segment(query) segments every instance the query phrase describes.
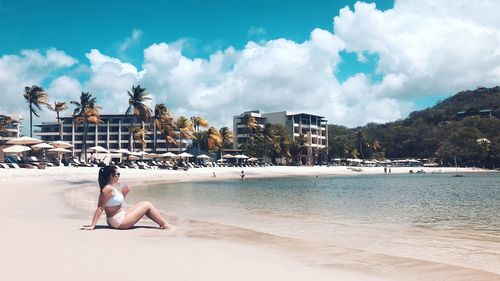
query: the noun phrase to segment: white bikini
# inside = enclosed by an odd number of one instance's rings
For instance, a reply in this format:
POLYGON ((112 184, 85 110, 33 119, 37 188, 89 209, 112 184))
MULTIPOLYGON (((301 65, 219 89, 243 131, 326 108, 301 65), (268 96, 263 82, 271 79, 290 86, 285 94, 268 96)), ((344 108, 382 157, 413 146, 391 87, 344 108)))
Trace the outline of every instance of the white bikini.
MULTIPOLYGON (((122 205, 124 201, 124 197, 122 193, 117 190, 113 187, 113 195, 106 203, 105 207, 111 207, 120 206, 122 205)), ((119 228, 121 224, 125 218, 126 212, 123 210, 121 210, 113 216, 106 219, 109 226, 113 228, 119 228)))

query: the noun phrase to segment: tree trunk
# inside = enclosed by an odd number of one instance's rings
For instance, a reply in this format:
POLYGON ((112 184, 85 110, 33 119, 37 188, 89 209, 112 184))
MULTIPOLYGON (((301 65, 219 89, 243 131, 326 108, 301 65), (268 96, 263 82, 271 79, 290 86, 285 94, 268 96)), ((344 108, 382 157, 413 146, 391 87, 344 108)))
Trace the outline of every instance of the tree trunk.
POLYGON ((32 118, 33 112, 32 108, 32 104, 31 101, 29 105, 30 111, 30 137, 34 136, 32 134, 32 118))
POLYGON ((157 133, 156 122, 156 118, 154 118, 153 121, 153 131, 154 129, 153 138, 154 138, 153 143, 153 152, 156 153, 157 149, 157 133))
POLYGON ((132 147, 133 138, 132 137, 133 120, 133 116, 130 120, 129 131, 129 151, 133 152, 135 150, 132 147))
POLYGON ((60 141, 63 141, 63 132, 61 123, 59 117, 59 112, 57 112, 57 118, 58 122, 59 130, 60 141))
POLYGON ((84 126, 84 132, 82 145, 82 149, 84 154, 84 159, 86 163, 87 161, 87 149, 86 145, 88 130, 88 123, 89 122, 85 121, 84 126))

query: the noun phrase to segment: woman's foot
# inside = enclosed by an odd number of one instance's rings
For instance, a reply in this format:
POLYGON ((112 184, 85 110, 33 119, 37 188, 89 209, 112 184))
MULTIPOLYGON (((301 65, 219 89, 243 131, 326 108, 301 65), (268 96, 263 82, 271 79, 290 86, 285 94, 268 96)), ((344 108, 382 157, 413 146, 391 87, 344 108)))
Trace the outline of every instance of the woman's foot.
POLYGON ((176 230, 176 227, 167 223, 165 225, 161 226, 160 225, 160 229, 162 229, 172 231, 176 230))

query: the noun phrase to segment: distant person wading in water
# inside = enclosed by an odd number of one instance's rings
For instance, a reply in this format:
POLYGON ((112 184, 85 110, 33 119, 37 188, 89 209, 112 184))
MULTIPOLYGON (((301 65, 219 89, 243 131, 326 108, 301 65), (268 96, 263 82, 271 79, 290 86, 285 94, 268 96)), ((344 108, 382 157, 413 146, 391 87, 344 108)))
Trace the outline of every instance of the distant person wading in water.
POLYGON ((245 175, 244 171, 241 171, 240 177, 243 182, 245 175))
POLYGON ((100 193, 98 201, 98 205, 94 213, 91 225, 87 225, 82 228, 82 230, 91 230, 95 229, 97 223, 103 212, 104 211, 106 213, 107 223, 111 228, 118 229, 127 229, 131 228, 144 216, 146 216, 158 224, 161 229, 173 229, 174 227, 166 222, 157 209, 151 202, 145 201, 140 202, 131 207, 127 211, 122 208, 124 200, 130 190, 128 186, 123 187, 121 192, 113 186, 119 181, 120 173, 117 167, 113 165, 108 165, 99 170, 98 180, 100 189, 100 193))

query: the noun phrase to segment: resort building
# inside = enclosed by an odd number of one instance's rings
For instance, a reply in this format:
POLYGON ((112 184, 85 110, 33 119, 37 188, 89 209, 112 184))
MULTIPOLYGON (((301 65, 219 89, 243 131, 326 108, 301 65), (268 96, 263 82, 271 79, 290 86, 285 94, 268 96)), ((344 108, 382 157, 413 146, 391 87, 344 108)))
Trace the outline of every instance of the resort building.
MULTIPOLYGON (((129 130, 131 122, 133 127, 140 127, 146 130, 145 140, 146 146, 145 151, 150 152, 163 153, 168 151, 177 152, 185 150, 186 142, 184 139, 180 148, 174 144, 169 146, 167 151, 167 144, 164 137, 156 127, 155 122, 141 122, 137 117, 117 114, 112 114, 108 115, 100 115, 101 123, 97 125, 89 123, 88 128, 86 147, 99 146, 112 150, 125 149, 131 151, 137 151, 142 150, 142 145, 132 139, 132 147, 129 147, 129 130)), ((62 131, 62 140, 73 144, 73 154, 82 152, 82 146, 84 134, 84 127, 83 123, 77 125, 73 116, 69 117, 60 117, 61 125, 60 127, 57 122, 44 122, 40 125, 35 125, 41 129, 33 131, 38 136, 44 141, 49 142, 60 140, 60 128, 62 131)))
POLYGON ((472 107, 464 111, 460 111, 456 113, 455 118, 459 120, 464 119, 462 118, 468 117, 477 116, 481 118, 487 118, 492 117, 492 111, 489 109, 483 109, 479 110, 472 107))
POLYGON ((245 119, 248 114, 254 117, 258 125, 263 129, 266 123, 275 124, 281 124, 287 128, 292 140, 295 140, 300 134, 305 135, 310 134, 310 145, 313 150, 313 154, 316 154, 319 148, 320 149, 328 147, 328 130, 327 121, 324 117, 306 113, 301 113, 295 114, 285 111, 269 113, 262 113, 258 110, 248 111, 233 117, 233 131, 235 134, 234 148, 238 148, 242 144, 247 142, 249 136, 247 130, 245 119))
POLYGON ((20 137, 22 128, 21 123, 22 120, 21 115, 12 115, 0 114, 0 124, 2 128, 0 132, 0 144, 3 144, 12 139, 20 137), (8 122, 6 121, 9 120, 8 122))

